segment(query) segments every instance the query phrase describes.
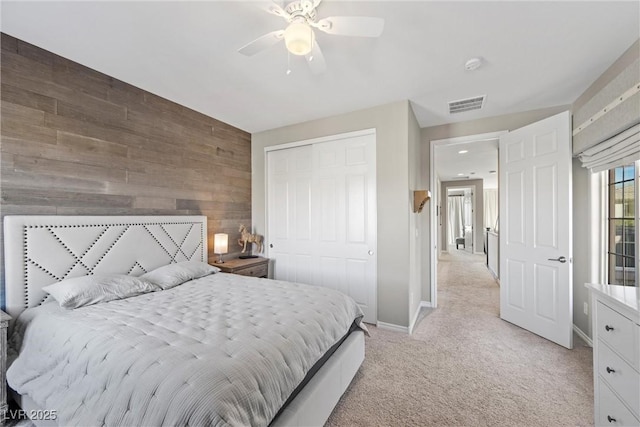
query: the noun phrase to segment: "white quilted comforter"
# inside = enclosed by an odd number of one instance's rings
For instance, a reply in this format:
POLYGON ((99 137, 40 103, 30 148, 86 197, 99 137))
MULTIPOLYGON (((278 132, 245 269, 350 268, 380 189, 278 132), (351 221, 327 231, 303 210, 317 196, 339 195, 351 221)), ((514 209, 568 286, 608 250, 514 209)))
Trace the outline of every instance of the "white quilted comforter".
POLYGON ((355 319, 359 322, 362 312, 352 299, 331 289, 218 273, 167 290, 71 310, 61 309, 55 301, 26 311, 19 318, 10 341, 10 366, 7 373, 8 384, 20 394, 30 396, 42 409, 56 410, 60 425, 101 426, 167 426, 268 425, 292 392, 322 355, 346 334, 355 319))

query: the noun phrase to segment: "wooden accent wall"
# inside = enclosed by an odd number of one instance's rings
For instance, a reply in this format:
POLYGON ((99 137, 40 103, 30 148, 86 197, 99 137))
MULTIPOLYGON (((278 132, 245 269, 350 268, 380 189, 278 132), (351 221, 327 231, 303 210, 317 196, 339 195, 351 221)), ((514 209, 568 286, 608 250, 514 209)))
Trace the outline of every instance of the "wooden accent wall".
POLYGON ((1 176, 1 214, 106 215, 186 215, 199 214, 208 216, 209 240, 216 231, 230 234, 230 251, 240 252, 232 243, 239 237, 238 224, 251 225, 251 135, 246 132, 2 33, 0 70, 1 88, 1 176))

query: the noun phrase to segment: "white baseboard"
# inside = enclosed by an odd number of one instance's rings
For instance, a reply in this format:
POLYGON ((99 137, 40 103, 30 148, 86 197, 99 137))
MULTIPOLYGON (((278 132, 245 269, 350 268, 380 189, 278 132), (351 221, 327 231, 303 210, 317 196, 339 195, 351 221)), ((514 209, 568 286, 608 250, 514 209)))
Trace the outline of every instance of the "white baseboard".
POLYGON ((593 342, 591 338, 579 328, 574 324, 573 325, 573 331, 591 347, 593 347, 593 342))
POLYGON ((401 326, 384 322, 378 321, 376 325, 378 328, 407 334, 409 333, 409 328, 404 326, 401 326))
POLYGON ((410 322, 408 329, 408 334, 410 335, 412 334, 419 316, 420 310, 420 306, 418 306, 416 310, 413 318, 410 322))
POLYGON ((499 285, 499 278, 495 272, 487 265, 485 265, 487 269, 494 278, 498 283, 499 285))
POLYGON ((420 313, 420 309, 424 307, 426 308, 430 308, 432 307, 432 303, 428 301, 420 301, 420 303, 412 320, 409 327, 408 332, 410 334, 412 334, 418 319, 420 313))
POLYGON ((408 334, 412 334, 418 319, 420 312, 421 307, 421 303, 419 303, 419 304, 416 308, 415 313, 413 317, 410 322, 408 330, 408 334))

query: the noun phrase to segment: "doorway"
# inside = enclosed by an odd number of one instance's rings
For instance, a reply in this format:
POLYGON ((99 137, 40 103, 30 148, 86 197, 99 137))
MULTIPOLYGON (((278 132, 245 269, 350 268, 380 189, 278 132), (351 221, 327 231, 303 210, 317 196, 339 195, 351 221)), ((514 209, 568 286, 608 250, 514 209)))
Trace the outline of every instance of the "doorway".
MULTIPOLYGON (((489 210, 497 215, 497 199, 498 143, 499 137, 508 131, 501 131, 485 134, 431 141, 430 146, 430 160, 431 182, 436 183, 432 189, 434 203, 431 204, 431 215, 435 220, 431 222, 431 235, 435 237, 431 258, 431 307, 437 307, 438 264, 442 256, 446 257, 458 251, 450 251, 449 248, 456 248, 455 241, 449 246, 447 229, 448 189, 461 190, 468 189, 467 196, 472 206, 472 220, 468 221, 469 235, 451 237, 465 239, 465 253, 473 257, 477 261, 486 257, 486 228, 494 229, 497 220, 490 214, 485 219, 485 186, 494 196, 486 198, 495 201, 496 205, 489 210), (468 245, 472 247, 466 251, 468 245)), ((457 245, 461 249, 463 245, 457 245)))
MULTIPOLYGON (((570 349, 573 345, 572 323, 573 311, 572 301, 573 287, 572 267, 571 130, 570 112, 566 111, 500 135, 505 132, 430 142, 431 182, 438 182, 439 177, 435 165, 442 163, 436 148, 475 143, 480 139, 498 138, 500 171, 499 216, 502 224, 499 236, 500 318, 570 349)), ((439 251, 432 239, 438 240, 438 211, 442 205, 442 190, 432 209, 431 305, 437 308, 438 259, 439 251)), ((467 152, 465 147, 457 152, 462 154, 467 152)))
POLYGON ((474 254, 474 234, 476 230, 476 222, 474 213, 476 208, 475 199, 476 185, 468 187, 445 187, 447 195, 446 200, 442 207, 443 221, 447 225, 444 229, 444 237, 446 244, 447 252, 452 252, 462 250, 470 254, 474 254))

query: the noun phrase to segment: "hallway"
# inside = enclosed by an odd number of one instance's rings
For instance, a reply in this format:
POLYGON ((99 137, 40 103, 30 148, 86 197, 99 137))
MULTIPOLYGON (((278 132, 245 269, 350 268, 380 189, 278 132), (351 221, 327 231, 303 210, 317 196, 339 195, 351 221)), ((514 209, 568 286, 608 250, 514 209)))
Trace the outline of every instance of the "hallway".
POLYGON ((453 246, 449 246, 449 252, 440 254, 438 265, 438 304, 439 308, 459 303, 464 304, 468 302, 469 292, 481 292, 483 301, 492 312, 499 317, 499 287, 495 280, 486 267, 486 255, 472 254, 462 249, 458 250, 453 246))
POLYGON ((411 336, 370 326, 371 336, 366 339, 366 358, 354 381, 329 420, 328 426, 356 425, 361 426, 397 425, 399 418, 405 426, 562 426, 593 425, 593 399, 592 350, 579 340, 575 340, 575 349, 568 350, 499 318, 499 286, 485 266, 483 256, 453 251, 440 259, 438 279, 438 308, 431 310, 419 323, 411 336))

